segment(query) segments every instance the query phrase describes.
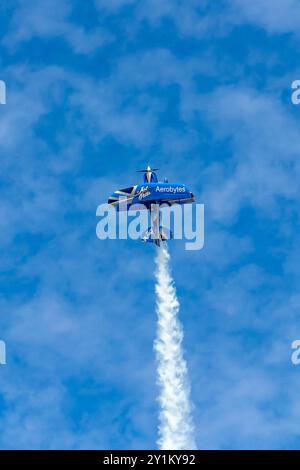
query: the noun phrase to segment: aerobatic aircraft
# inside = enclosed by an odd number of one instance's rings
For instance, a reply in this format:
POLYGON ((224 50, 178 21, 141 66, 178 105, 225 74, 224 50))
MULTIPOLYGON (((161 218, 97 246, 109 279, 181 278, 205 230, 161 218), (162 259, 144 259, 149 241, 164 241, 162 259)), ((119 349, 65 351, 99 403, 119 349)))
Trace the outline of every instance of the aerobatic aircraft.
POLYGON ((151 169, 149 165, 146 169, 137 171, 145 174, 143 177, 144 182, 127 188, 115 191, 108 199, 108 204, 114 207, 118 210, 129 210, 131 206, 137 204, 142 208, 149 210, 151 214, 151 225, 142 237, 142 241, 149 242, 153 242, 160 247, 160 242, 164 241, 172 237, 172 233, 167 229, 160 226, 160 206, 165 205, 193 203, 195 200, 193 193, 183 184, 179 184, 169 183, 167 179, 162 182, 158 181, 156 172, 157 168, 151 169))

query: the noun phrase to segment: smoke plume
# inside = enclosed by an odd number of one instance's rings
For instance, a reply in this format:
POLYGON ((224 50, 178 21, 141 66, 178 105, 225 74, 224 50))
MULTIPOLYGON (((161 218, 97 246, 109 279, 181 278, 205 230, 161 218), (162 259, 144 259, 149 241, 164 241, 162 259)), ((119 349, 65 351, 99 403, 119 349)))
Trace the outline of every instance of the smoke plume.
POLYGON ((159 402, 160 406, 158 447, 163 450, 196 450, 196 445, 194 435, 194 429, 191 411, 190 388, 188 378, 187 364, 183 356, 182 344, 183 336, 182 326, 178 318, 179 304, 169 266, 170 255, 165 244, 157 249, 156 264, 156 287, 156 309, 158 318, 157 335, 154 345, 157 361, 157 378, 159 389, 159 402))

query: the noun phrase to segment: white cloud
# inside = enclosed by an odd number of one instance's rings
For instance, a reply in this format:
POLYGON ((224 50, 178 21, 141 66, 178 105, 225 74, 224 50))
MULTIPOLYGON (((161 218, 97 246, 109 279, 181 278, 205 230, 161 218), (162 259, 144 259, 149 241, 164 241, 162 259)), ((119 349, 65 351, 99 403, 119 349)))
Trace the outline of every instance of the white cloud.
POLYGON ((112 39, 112 35, 98 27, 96 30, 90 31, 71 21, 70 16, 72 11, 71 2, 68 0, 42 0, 38 2, 34 0, 30 0, 26 2, 19 2, 15 11, 7 33, 4 37, 3 44, 12 50, 21 44, 34 38, 44 39, 55 38, 61 38, 65 39, 76 53, 89 54, 94 52, 112 39))
POLYGON ((293 33, 297 35, 299 34, 300 13, 300 5, 298 0, 254 0, 234 0, 229 2, 233 13, 233 18, 236 14, 236 20, 238 24, 244 21, 264 28, 271 34, 293 33))
POLYGON ((229 159, 226 171, 221 165, 218 172, 214 165, 206 174, 208 182, 205 193, 217 218, 224 219, 234 217, 243 206, 253 206, 272 217, 278 208, 279 198, 293 199, 297 198, 299 183, 299 160, 300 146, 298 136, 298 125, 296 120, 288 113, 276 95, 257 92, 250 88, 236 87, 222 87, 204 98, 193 101, 195 112, 202 110, 206 115, 212 127, 216 141, 224 139, 230 139, 230 145, 233 157, 229 159), (211 180, 214 174, 216 184, 211 180))

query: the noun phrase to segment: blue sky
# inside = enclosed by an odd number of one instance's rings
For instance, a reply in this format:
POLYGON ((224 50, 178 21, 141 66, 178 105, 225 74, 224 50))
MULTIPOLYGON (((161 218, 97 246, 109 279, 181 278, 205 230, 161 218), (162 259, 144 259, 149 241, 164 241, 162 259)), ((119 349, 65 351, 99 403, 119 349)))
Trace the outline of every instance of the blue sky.
POLYGON ((157 436, 157 411, 153 341, 155 334, 154 263, 153 248, 133 241, 99 241, 96 237, 96 208, 114 190, 137 182, 136 170, 149 163, 161 169, 160 175, 174 182, 185 182, 205 206, 205 249, 189 253, 179 240, 170 244, 173 272, 181 305, 181 318, 185 331, 185 352, 189 365, 198 447, 203 449, 300 448, 300 370, 291 363, 291 341, 300 338, 299 196, 300 166, 300 107, 291 105, 291 82, 300 78, 300 5, 298 0, 221 0, 217 1, 135 0, 39 0, 17 0, 0 4, 1 45, 0 78, 7 84, 7 104, 0 107, 1 200, 1 269, 0 338, 7 344, 7 365, 0 367, 0 449, 47 449, 136 449, 155 448, 157 436))

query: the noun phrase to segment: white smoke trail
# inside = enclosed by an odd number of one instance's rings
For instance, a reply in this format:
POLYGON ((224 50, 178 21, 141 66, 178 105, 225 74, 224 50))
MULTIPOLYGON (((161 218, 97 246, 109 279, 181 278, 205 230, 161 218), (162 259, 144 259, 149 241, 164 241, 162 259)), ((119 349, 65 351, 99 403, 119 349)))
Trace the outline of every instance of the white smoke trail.
POLYGON ((188 378, 187 365, 183 357, 182 345, 183 333, 181 324, 178 319, 179 305, 173 280, 170 272, 169 263, 170 256, 165 243, 164 246, 157 249, 156 266, 156 288, 157 302, 156 307, 158 319, 157 336, 154 346, 158 364, 158 383, 160 390, 159 400, 160 406, 159 422, 160 420, 158 445, 161 450, 195 450, 194 428, 191 413, 190 388, 188 378))

